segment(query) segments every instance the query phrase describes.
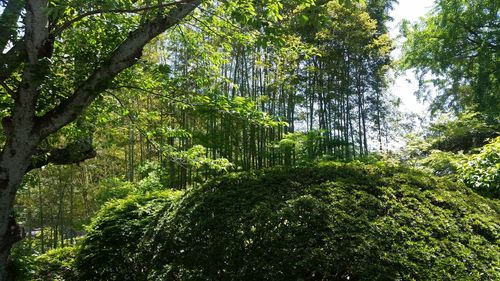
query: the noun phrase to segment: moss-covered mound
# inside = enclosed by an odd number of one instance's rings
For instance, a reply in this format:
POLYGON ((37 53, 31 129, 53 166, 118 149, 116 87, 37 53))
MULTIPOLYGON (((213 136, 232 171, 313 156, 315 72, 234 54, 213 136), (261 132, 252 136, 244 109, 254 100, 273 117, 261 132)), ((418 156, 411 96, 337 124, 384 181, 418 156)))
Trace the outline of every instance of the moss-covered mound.
MULTIPOLYGON (((148 219, 149 227, 140 234, 144 237, 122 238, 124 243, 107 243, 107 236, 116 231, 125 236, 128 225, 145 226, 136 220, 118 220, 115 225, 107 219, 93 225, 102 235, 91 234, 93 238, 84 240, 87 258, 80 260, 92 262, 92 254, 100 259, 90 265, 95 273, 106 271, 106 280, 127 280, 114 278, 124 266, 117 266, 122 259, 128 270, 140 270, 141 274, 129 272, 137 280, 500 280, 500 202, 478 196, 463 185, 434 178, 406 168, 356 164, 327 163, 315 166, 289 169, 276 169, 250 173, 228 175, 197 189, 188 191, 177 203, 168 202, 155 220, 148 219), (129 254, 119 256, 124 246, 128 254, 133 247, 141 258, 134 258, 131 264, 129 254)), ((87 270, 85 263, 79 263, 80 270, 87 270)), ((141 207, 130 208, 134 215, 141 207)))

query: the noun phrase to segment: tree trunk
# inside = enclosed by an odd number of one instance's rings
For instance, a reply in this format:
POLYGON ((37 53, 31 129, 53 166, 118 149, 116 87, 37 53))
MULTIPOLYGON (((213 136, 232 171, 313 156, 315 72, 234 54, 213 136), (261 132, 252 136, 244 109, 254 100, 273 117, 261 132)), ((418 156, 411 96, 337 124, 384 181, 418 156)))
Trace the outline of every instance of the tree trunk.
MULTIPOLYGON (((33 139, 29 137, 29 134, 22 135, 18 134, 13 134, 14 137, 8 139, 3 151, 0 154, 0 281, 9 280, 7 269, 8 257, 13 244, 23 238, 22 231, 20 227, 16 223, 15 219, 11 213, 12 207, 15 200, 15 195, 22 182, 23 177, 30 164, 30 159, 35 146, 33 139)), ((11 131, 26 132, 18 127, 11 131)))

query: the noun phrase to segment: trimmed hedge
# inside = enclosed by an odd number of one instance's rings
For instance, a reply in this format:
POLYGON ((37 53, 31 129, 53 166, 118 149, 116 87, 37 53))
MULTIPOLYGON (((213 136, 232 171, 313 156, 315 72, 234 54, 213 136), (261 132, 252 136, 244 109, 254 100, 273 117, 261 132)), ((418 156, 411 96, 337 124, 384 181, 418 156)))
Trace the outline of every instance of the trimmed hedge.
POLYGON ((119 281, 132 280, 144 280, 147 276, 146 266, 149 261, 145 260, 139 247, 148 227, 160 211, 172 205, 180 197, 181 192, 168 192, 155 193, 147 195, 133 195, 123 199, 113 201, 107 204, 94 218, 80 247, 76 263, 80 280, 115 280, 119 281))
POLYGON ((119 208, 110 207, 100 214, 84 243, 78 265, 83 280, 500 280, 500 201, 480 197, 462 184, 432 177, 427 174, 405 168, 355 163, 327 163, 312 166, 287 169, 283 168, 228 175, 217 179, 200 188, 187 191, 180 200, 175 199, 158 202, 164 206, 145 216, 137 216, 144 202, 126 203, 135 207, 119 208), (144 231, 125 231, 130 228, 137 230, 147 227, 144 231))
POLYGON ((422 173, 404 168, 350 164, 329 163, 321 165, 291 169, 278 169, 226 176, 188 193, 174 210, 164 214, 154 232, 149 247, 155 249, 156 280, 414 280, 500 280, 500 274, 500 210, 498 202, 482 198, 460 184, 434 178, 422 173))

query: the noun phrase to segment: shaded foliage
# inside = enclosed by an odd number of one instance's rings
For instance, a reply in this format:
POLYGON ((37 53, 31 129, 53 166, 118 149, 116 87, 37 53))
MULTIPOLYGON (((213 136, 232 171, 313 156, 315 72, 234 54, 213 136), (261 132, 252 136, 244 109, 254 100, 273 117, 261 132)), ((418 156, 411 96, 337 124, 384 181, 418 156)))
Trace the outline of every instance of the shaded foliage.
POLYGON ((77 281, 77 271, 75 265, 75 261, 79 248, 74 245, 52 249, 38 256, 31 255, 28 243, 23 242, 15 245, 11 258, 14 264, 15 272, 13 278, 20 281, 52 281, 56 280, 73 281, 77 281))
POLYGON ((452 119, 445 115, 441 116, 439 120, 431 125, 428 130, 427 136, 432 148, 444 151, 456 152, 461 151, 468 152, 476 148, 481 147, 489 142, 488 140, 499 135, 500 127, 500 123, 488 121, 487 117, 485 115, 478 112, 464 112, 456 118, 452 119))

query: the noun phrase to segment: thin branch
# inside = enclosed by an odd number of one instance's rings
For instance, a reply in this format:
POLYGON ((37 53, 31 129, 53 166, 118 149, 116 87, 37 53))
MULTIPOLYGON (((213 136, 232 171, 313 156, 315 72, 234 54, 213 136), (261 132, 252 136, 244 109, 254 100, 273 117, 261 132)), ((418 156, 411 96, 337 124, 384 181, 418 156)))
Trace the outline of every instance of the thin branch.
MULTIPOLYGON (((200 105, 201 104, 196 104, 187 102, 184 100, 177 99, 174 97, 169 97, 165 95, 159 94, 153 91, 139 87, 140 86, 128 85, 120 85, 109 88, 109 89, 112 90, 126 89, 137 90, 159 98, 169 98, 169 100, 174 102, 183 104, 189 106, 193 108, 200 105)), ((109 91, 106 93, 110 93, 109 91)))
MULTIPOLYGON (((184 168, 188 168, 184 162, 182 158, 172 156, 172 155, 164 151, 161 146, 150 139, 147 133, 143 131, 139 125, 137 125, 136 120, 130 115, 132 114, 127 114, 127 116, 129 120, 132 124, 133 126, 139 133, 153 148, 157 153, 161 153, 162 155, 178 165, 184 168)), ((129 109, 122 100, 110 91, 105 91, 118 102, 120 106, 121 107, 127 110, 129 109)), ((175 150, 174 146, 169 146, 171 147, 175 150)))
MULTIPOLYGON (((127 89, 138 90, 151 95, 158 97, 167 97, 171 101, 185 105, 189 106, 190 109, 194 109, 197 107, 201 107, 206 106, 211 109, 215 112, 224 115, 230 116, 236 119, 244 121, 249 121, 255 124, 259 123, 253 120, 250 120, 245 116, 238 113, 232 112, 214 107, 210 107, 209 105, 202 103, 190 103, 185 100, 177 99, 173 97, 168 97, 140 87, 131 85, 119 85, 108 89, 110 90, 127 89)), ((119 101, 118 97, 110 92, 111 91, 106 91, 106 92, 119 101)), ((122 101, 120 104, 123 108, 128 109, 122 101)))
POLYGON ((14 98, 16 97, 16 92, 15 92, 6 84, 2 81, 0 81, 0 86, 2 86, 11 97, 14 98))
POLYGON ((233 30, 233 31, 240 32, 245 32, 241 27, 235 24, 228 19, 221 17, 223 16, 218 15, 214 12, 207 9, 205 9, 201 7, 199 7, 199 10, 203 12, 207 13, 211 15, 230 25, 233 30))
MULTIPOLYGON (((229 41, 231 39, 229 36, 222 34, 219 32, 215 30, 206 23, 203 21, 193 16, 191 18, 202 25, 204 27, 207 29, 215 35, 221 38, 229 41)), ((192 25, 190 26, 197 27, 193 25, 192 25)))

